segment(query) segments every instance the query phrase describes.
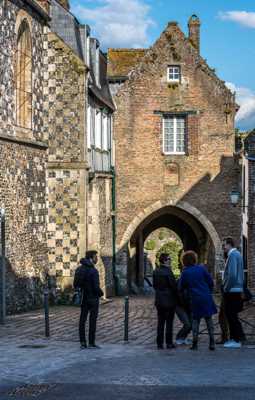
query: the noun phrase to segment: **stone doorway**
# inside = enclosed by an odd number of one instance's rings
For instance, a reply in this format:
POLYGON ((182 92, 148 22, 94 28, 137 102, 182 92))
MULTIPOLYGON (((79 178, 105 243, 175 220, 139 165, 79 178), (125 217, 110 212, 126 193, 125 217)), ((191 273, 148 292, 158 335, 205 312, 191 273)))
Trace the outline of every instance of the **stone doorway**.
POLYGON ((144 245, 147 238, 155 231, 161 228, 166 228, 174 232, 180 239, 183 245, 184 251, 189 250, 193 250, 198 253, 199 262, 207 265, 210 272, 215 276, 216 270, 216 260, 219 253, 219 240, 216 244, 208 230, 198 218, 184 209, 177 206, 165 206, 145 217, 143 221, 138 225, 133 233, 129 242, 127 279, 129 288, 136 287, 143 290, 145 279, 145 256, 144 245))

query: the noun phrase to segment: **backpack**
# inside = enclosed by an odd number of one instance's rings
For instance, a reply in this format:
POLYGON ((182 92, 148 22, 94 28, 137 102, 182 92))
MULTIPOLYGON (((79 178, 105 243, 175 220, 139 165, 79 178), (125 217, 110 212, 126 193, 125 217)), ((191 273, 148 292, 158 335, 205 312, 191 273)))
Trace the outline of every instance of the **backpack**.
POLYGON ((84 267, 80 265, 75 271, 74 280, 73 285, 74 289, 80 288, 80 289, 84 287, 85 276, 86 272, 84 267))

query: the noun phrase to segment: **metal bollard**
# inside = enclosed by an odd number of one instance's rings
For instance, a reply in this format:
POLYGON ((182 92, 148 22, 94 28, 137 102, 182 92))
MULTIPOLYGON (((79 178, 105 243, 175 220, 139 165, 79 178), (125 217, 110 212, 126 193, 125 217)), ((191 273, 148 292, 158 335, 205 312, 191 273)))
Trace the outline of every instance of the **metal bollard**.
POLYGON ((124 326, 124 341, 127 342, 128 342, 129 338, 129 298, 127 295, 125 298, 125 309, 124 326))
POLYGON ((44 303, 45 321, 45 335, 48 339, 50 336, 50 330, 49 313, 49 291, 50 290, 46 289, 44 291, 44 303))

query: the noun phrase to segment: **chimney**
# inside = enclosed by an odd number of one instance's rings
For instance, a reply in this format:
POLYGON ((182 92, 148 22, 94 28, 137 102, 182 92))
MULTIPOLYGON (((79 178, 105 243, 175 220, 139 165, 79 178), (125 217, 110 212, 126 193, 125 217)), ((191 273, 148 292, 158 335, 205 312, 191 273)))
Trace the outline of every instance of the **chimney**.
POLYGON ((200 24, 200 20, 195 14, 191 16, 188 22, 189 32, 189 38, 193 45, 198 51, 200 54, 200 28, 201 22, 200 24))

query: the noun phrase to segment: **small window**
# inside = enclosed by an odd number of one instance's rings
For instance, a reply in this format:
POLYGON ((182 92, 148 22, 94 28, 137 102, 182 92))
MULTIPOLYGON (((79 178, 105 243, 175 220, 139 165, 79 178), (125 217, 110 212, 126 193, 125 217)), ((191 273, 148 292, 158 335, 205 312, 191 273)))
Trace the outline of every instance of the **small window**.
POLYGON ((181 78, 181 71, 179 66, 169 66, 167 72, 167 78, 168 82, 180 82, 181 78))
POLYGON ((185 138, 186 124, 185 117, 181 116, 172 116, 168 117, 164 117, 163 122, 163 150, 164 154, 185 154, 185 138))
POLYGON ((102 145, 102 114, 100 110, 96 110, 95 123, 95 146, 97 149, 101 149, 102 145))
POLYGON ((103 114, 102 129, 102 150, 107 151, 108 151, 108 118, 106 114, 103 114))
POLYGON ((91 134, 92 128, 91 130, 92 126, 92 117, 91 106, 89 105, 87 109, 87 148, 91 149, 91 134))

